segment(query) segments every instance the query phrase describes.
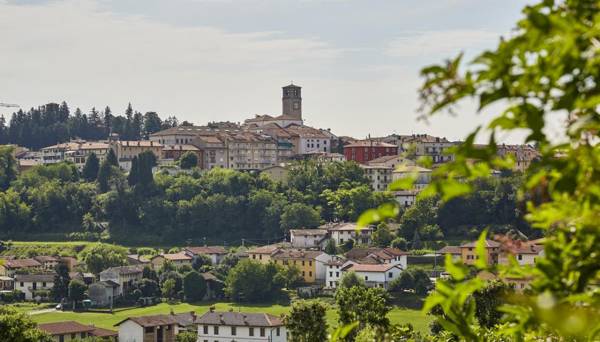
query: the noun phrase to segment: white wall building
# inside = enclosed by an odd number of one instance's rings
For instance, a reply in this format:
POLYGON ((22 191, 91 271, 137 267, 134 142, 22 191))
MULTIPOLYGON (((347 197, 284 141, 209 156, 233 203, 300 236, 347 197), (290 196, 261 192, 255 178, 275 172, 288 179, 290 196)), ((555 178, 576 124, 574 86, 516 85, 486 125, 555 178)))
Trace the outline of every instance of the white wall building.
POLYGON ((319 227, 322 229, 327 229, 331 237, 335 242, 337 246, 343 245, 346 242, 351 239, 355 241, 356 244, 371 244, 371 235, 374 229, 370 227, 358 227, 358 225, 354 223, 331 223, 319 227))
POLYGON ((285 326, 281 318, 269 314, 259 313, 219 312, 214 312, 212 310, 197 318, 196 322, 198 325, 198 342, 228 342, 232 341, 241 342, 253 342, 257 341, 274 342, 283 342, 287 341, 287 334, 285 326))
POLYGON ((338 287, 341 279, 343 275, 343 268, 349 265, 357 263, 356 262, 339 257, 334 257, 334 259, 327 263, 326 268, 326 275, 325 288, 329 288, 334 289, 338 287))
POLYGON ((44 292, 50 291, 54 286, 54 274, 16 274, 14 280, 14 289, 23 292, 26 300, 32 300, 37 298, 47 297, 38 294, 37 291, 44 292))
POLYGON ((354 272, 359 278, 364 280, 366 285, 370 287, 379 287, 387 289, 390 282, 398 278, 403 270, 402 266, 397 264, 393 264, 351 264, 343 267, 343 272, 354 272))
POLYGON ((101 272, 100 273, 100 281, 112 281, 118 284, 119 286, 116 290, 116 295, 121 295, 129 287, 135 282, 141 280, 142 278, 143 265, 133 265, 127 266, 113 267, 101 272))
POLYGON ((175 341, 175 337, 179 327, 179 324, 174 315, 156 315, 152 316, 130 317, 114 325, 119 327, 118 334, 118 342, 168 342, 175 341))
POLYGON ((290 229, 290 242, 293 248, 321 248, 326 243, 328 235, 328 231, 324 229, 290 229))

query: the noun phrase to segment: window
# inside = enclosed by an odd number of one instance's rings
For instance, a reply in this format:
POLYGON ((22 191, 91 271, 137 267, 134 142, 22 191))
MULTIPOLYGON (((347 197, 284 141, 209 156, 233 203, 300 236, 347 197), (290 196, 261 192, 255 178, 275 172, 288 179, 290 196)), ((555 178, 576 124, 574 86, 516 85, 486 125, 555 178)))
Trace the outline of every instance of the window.
POLYGON ((336 272, 336 277, 339 277, 339 272, 336 272))
POLYGON ((251 327, 249 329, 249 336, 254 336, 254 329, 255 328, 251 327))
POLYGON ((214 326, 214 332, 213 330, 214 335, 218 335, 219 333, 219 326, 214 326))
POLYGON ((276 336, 280 336, 280 327, 277 327, 276 330, 276 336))
POLYGON ((76 338, 76 334, 74 333, 73 332, 70 336, 72 340, 76 338))
POLYGON ((518 260, 523 260, 523 257, 520 253, 518 256, 518 260))
POLYGON ((203 332, 204 334, 208 334, 209 327, 206 325, 204 325, 203 328, 203 332))
POLYGON ((393 273, 391 272, 389 272, 388 275, 389 278, 393 278, 393 273))
POLYGON ((333 272, 330 271, 329 274, 330 277, 333 277, 333 272))
POLYGON ((262 328, 261 326, 260 331, 260 336, 263 337, 265 336, 265 328, 262 328))
POLYGON ((365 276, 365 281, 368 281, 368 276, 365 276))
POLYGON ((312 266, 312 261, 309 261, 309 266, 312 266))
POLYGON ((237 334, 236 328, 237 327, 233 326, 231 328, 231 335, 234 336, 237 334))
POLYGON ((42 285, 42 287, 46 287, 46 282, 43 282, 42 285))
POLYGON ((152 327, 146 327, 145 329, 145 333, 148 334, 148 333, 152 333, 154 332, 154 328, 152 327))
POLYGON ((312 277, 312 271, 309 271, 309 277, 312 277))

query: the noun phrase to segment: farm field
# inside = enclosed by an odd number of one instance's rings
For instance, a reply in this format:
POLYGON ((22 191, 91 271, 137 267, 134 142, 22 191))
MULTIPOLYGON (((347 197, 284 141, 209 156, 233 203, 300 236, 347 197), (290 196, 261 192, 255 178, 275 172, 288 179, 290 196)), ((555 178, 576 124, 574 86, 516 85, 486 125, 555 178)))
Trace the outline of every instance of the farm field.
MULTIPOLYGON (((172 311, 178 313, 193 311, 199 314, 202 314, 207 311, 211 305, 214 305, 218 311, 227 311, 231 309, 235 311, 250 312, 263 312, 275 315, 280 315, 288 312, 289 307, 280 305, 239 305, 231 303, 199 304, 199 305, 184 303, 172 305, 164 303, 155 306, 140 308, 127 309, 110 314, 106 313, 95 313, 51 312, 30 315, 36 323, 42 323, 71 320, 86 324, 93 324, 99 327, 111 329, 115 329, 114 324, 128 317, 135 316, 162 314, 166 314, 172 311)), ((418 310, 395 308, 388 315, 391 322, 400 324, 411 323, 417 331, 427 332, 431 318, 418 310)), ((327 319, 330 330, 334 328, 337 324, 337 314, 334 309, 327 310, 327 319)))

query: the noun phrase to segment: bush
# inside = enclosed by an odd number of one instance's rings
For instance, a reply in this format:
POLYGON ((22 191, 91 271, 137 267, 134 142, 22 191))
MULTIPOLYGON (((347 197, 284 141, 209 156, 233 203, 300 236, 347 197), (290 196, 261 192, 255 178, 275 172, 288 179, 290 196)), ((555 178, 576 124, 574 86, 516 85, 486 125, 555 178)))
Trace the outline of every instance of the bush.
POLYGON ((206 294, 207 290, 207 286, 206 282, 202 276, 198 272, 192 271, 186 274, 183 279, 183 286, 184 296, 186 301, 196 302, 202 300, 206 294))

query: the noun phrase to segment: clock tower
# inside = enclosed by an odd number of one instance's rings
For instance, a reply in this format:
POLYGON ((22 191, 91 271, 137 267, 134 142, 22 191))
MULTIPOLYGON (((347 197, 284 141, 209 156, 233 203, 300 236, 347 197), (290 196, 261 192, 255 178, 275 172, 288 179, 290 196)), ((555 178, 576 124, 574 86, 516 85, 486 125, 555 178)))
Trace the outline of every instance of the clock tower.
POLYGON ((282 114, 284 115, 293 117, 302 120, 302 108, 301 87, 293 84, 283 87, 282 106, 282 114))

